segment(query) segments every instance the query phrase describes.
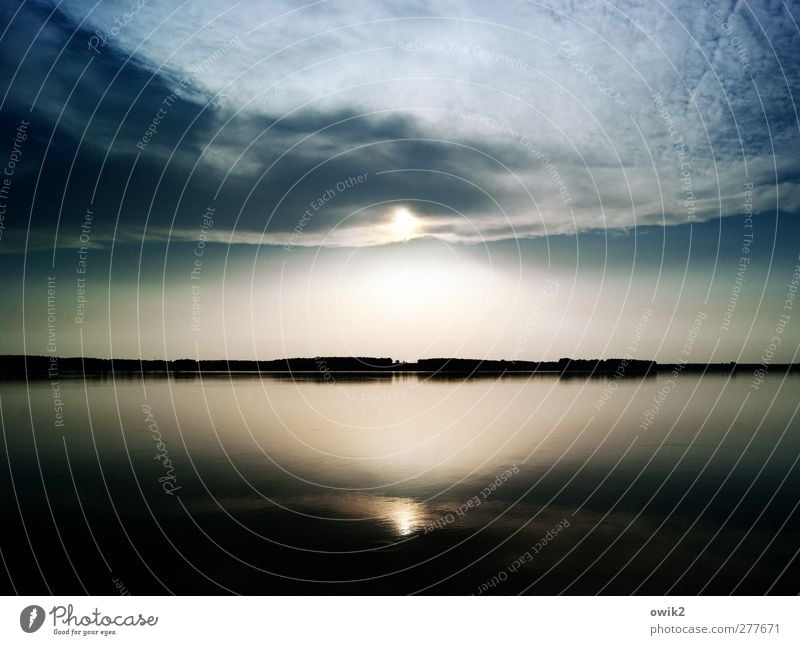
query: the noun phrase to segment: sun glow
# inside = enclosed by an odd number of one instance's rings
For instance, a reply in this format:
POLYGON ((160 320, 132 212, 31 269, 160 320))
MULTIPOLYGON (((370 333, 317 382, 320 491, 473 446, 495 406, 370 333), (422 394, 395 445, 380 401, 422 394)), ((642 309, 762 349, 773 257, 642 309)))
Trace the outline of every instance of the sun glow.
POLYGON ((391 226, 393 233, 402 239, 407 240, 416 235, 420 229, 420 220, 415 216, 406 208, 401 207, 395 210, 393 220, 391 226))

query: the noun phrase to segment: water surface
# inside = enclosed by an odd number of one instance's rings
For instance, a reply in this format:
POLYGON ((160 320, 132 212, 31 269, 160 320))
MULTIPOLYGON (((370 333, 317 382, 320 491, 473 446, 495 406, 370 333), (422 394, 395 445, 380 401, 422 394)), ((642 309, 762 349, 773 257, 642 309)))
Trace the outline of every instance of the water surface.
POLYGON ((796 512, 800 487, 797 376, 772 375, 756 390, 749 375, 685 375, 669 384, 669 376, 623 379, 540 376, 451 380, 408 375, 385 378, 211 376, 183 378, 103 378, 0 382, 4 464, 2 552, 13 592, 115 594, 114 579, 123 581, 130 593, 583 593, 797 593, 800 524, 796 512))

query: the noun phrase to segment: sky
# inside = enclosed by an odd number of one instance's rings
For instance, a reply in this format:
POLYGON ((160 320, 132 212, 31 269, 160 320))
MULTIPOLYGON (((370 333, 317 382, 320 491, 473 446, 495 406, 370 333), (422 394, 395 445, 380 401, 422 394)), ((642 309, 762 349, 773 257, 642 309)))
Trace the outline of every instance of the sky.
POLYGON ((187 1, 5 1, 0 8, 0 154, 5 192, 0 192, 0 353, 136 357, 261 358, 326 355, 542 359, 610 357, 731 361, 794 361, 800 344, 800 311, 793 310, 800 256, 800 120, 794 94, 800 86, 798 7, 788 2, 398 2, 187 1))

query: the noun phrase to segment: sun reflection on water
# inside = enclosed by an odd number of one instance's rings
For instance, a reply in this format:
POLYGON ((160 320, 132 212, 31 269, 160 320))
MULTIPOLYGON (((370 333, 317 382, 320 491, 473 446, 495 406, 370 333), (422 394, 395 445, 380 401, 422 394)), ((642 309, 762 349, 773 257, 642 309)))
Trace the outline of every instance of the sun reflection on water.
POLYGON ((385 514, 389 524, 399 536, 405 537, 410 535, 420 528, 424 520, 423 506, 417 502, 411 499, 396 498, 391 500, 387 500, 387 506, 385 514))

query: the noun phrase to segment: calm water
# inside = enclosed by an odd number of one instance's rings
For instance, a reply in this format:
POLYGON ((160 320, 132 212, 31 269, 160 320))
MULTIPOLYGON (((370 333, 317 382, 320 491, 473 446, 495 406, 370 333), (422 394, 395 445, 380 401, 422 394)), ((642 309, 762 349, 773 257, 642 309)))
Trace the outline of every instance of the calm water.
POLYGON ((114 594, 117 580, 131 593, 619 593, 797 593, 800 568, 799 467, 798 376, 772 375, 755 391, 749 375, 702 377, 685 374, 669 390, 668 377, 621 380, 554 377, 436 380, 411 375, 379 379, 337 378, 335 382, 245 377, 62 380, 0 383, 3 438, 3 577, 9 591, 114 594))

